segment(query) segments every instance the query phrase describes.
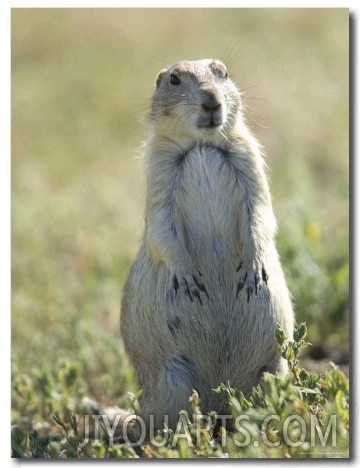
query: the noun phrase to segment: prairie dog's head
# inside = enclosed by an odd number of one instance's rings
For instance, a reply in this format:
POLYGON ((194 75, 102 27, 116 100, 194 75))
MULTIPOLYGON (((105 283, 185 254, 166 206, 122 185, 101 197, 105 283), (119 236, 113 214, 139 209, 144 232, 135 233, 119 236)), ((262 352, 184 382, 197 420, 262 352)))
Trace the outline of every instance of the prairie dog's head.
POLYGON ((228 76, 226 67, 220 60, 206 59, 195 61, 180 61, 168 68, 160 71, 156 80, 156 87, 152 102, 151 121, 165 132, 165 134, 176 135, 205 140, 213 139, 219 135, 224 133, 226 129, 234 124, 241 107, 241 99, 239 91, 228 76))

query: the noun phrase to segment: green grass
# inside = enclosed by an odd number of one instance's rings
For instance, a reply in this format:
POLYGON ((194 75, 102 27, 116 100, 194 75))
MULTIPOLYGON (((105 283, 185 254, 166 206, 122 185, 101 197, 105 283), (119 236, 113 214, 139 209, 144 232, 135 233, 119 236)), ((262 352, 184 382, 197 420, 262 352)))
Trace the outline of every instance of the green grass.
MULTIPOLYGON (((151 443, 146 441, 142 426, 142 419, 137 420, 128 433, 123 429, 127 426, 118 420, 107 419, 107 412, 103 411, 99 417, 103 423, 101 431, 95 429, 94 418, 90 418, 89 411, 81 401, 86 392, 86 385, 81 376, 81 368, 77 363, 63 362, 57 383, 49 373, 39 372, 35 375, 36 388, 30 388, 31 384, 14 375, 14 396, 19 404, 21 395, 27 395, 23 409, 27 413, 32 406, 40 409, 45 421, 26 428, 24 423, 14 425, 12 429, 12 456, 20 458, 225 458, 349 458, 349 380, 333 362, 323 375, 309 372, 299 366, 298 358, 301 350, 310 345, 306 340, 307 325, 303 323, 294 330, 293 341, 288 341, 282 329, 278 328, 276 334, 281 354, 288 362, 290 374, 285 378, 265 373, 259 385, 255 387, 249 399, 240 391, 222 383, 215 391, 228 402, 231 414, 228 418, 212 412, 205 415, 201 412, 199 396, 195 390, 190 397, 191 411, 180 411, 179 424, 174 431, 167 429, 151 432, 151 443), (46 420, 51 414, 53 427, 46 420)), ((130 395, 128 404, 138 416, 138 401, 134 395, 130 395)))
POLYGON ((348 348, 349 267, 348 44, 348 10, 201 10, 12 9, 12 423, 28 433, 47 422, 51 427, 43 435, 62 433, 51 417, 54 412, 64 412, 72 396, 85 394, 105 404, 125 404, 125 394, 137 391, 137 382, 124 354, 119 332, 119 306, 122 289, 142 232, 145 183, 140 147, 148 129, 141 120, 147 113, 157 71, 180 58, 219 57, 227 63, 231 75, 243 91, 249 124, 265 148, 274 206, 279 226, 277 242, 295 305, 297 322, 307 321, 310 342, 332 349, 348 348), (63 382, 69 372, 74 380, 71 384, 63 382))

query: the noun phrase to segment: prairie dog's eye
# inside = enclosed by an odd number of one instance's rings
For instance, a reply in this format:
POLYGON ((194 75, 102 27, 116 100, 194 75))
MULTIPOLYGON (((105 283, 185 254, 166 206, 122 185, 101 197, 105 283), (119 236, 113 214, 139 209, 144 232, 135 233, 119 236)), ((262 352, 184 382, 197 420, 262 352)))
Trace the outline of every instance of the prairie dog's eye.
POLYGON ((219 75, 221 78, 226 80, 228 77, 228 73, 226 68, 221 68, 219 74, 219 75))
POLYGON ((181 82, 179 78, 174 74, 171 74, 170 77, 170 83, 174 85, 179 85, 181 82))

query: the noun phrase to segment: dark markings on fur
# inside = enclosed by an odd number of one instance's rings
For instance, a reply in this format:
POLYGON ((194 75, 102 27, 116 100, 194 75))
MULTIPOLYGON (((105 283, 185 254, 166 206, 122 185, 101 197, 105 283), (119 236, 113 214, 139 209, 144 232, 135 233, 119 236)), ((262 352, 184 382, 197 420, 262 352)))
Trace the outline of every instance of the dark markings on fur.
MULTIPOLYGON (((264 268, 263 266, 262 269, 262 278, 261 278, 260 277, 259 272, 255 273, 254 280, 254 285, 253 287, 249 286, 247 289, 247 301, 249 304, 250 298, 253 294, 253 292, 256 297, 261 287, 261 279, 266 283, 264 284, 268 285, 267 284, 268 277, 264 268)), ((239 292, 243 289, 247 277, 247 273, 246 273, 242 281, 237 283, 237 292, 236 296, 238 297, 239 292)), ((237 268, 236 272, 240 271, 243 262, 241 261, 237 268)))
MULTIPOLYGON (((203 283, 201 283, 194 275, 193 278, 200 291, 205 293, 208 299, 209 299, 209 296, 207 291, 203 283)), ((200 272, 199 273, 199 269, 198 271, 200 276, 202 276, 200 272)))
POLYGON ((267 285, 268 277, 268 276, 264 267, 262 267, 262 278, 266 285, 267 285))
MULTIPOLYGON (((236 295, 237 297, 239 293, 243 288, 245 284, 247 277, 247 273, 245 273, 245 275, 242 281, 237 284, 237 295, 236 295)), ((249 302, 249 297, 248 300, 249 302)))
POLYGON ((190 298, 191 302, 193 302, 193 299, 190 291, 189 286, 186 279, 184 277, 183 280, 185 284, 186 288, 185 290, 185 294, 190 298))
POLYGON ((179 357, 180 360, 184 362, 187 366, 188 367, 194 366, 194 364, 192 360, 187 356, 183 354, 182 353, 179 357))
MULTIPOLYGON (((184 292, 189 298, 192 303, 193 301, 193 295, 197 299, 201 306, 203 304, 200 293, 203 292, 209 300, 209 295, 204 285, 198 278, 193 275, 193 279, 198 289, 191 289, 191 285, 189 285, 185 277, 182 278, 181 285, 184 292)), ((175 274, 172 279, 172 284, 173 288, 177 294, 180 284, 175 274)), ((202 276, 198 269, 199 276, 202 276)))
POLYGON ((203 303, 201 299, 199 291, 196 288, 194 291, 193 289, 193 294, 197 299, 199 301, 200 305, 203 305, 203 303))
POLYGON ((247 301, 249 304, 250 298, 252 296, 254 288, 252 287, 248 287, 247 290, 247 301))
POLYGON ((174 339, 175 338, 176 338, 181 326, 181 320, 179 316, 176 316, 169 319, 168 318, 167 324, 170 331, 174 339))
POLYGON ((179 290, 179 285, 176 275, 174 275, 172 281, 172 283, 173 287, 177 294, 178 288, 179 290))
POLYGON ((263 373, 268 371, 268 367, 269 366, 265 365, 261 367, 258 372, 258 377, 260 377, 264 374, 263 373))

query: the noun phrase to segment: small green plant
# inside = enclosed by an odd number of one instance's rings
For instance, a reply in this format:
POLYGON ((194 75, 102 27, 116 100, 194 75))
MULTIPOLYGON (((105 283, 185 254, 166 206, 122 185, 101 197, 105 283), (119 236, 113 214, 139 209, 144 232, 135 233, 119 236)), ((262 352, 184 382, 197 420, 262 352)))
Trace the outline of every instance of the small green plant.
POLYGON ((301 370, 298 366, 299 362, 298 357, 301 351, 308 347, 312 344, 304 340, 307 334, 307 327, 305 322, 295 328, 293 332, 293 341, 288 340, 282 328, 278 325, 275 334, 278 345, 278 349, 280 352, 282 357, 287 360, 288 367, 293 374, 295 379, 296 385, 301 383, 299 375, 301 370))

